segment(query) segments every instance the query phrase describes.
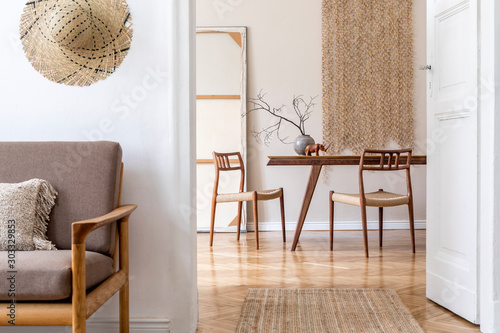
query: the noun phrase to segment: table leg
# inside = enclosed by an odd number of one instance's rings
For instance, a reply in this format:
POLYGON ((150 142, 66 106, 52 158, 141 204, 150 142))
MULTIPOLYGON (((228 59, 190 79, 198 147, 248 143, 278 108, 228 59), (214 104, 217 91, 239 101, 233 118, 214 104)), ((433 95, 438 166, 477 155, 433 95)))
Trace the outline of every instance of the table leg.
POLYGON ((322 165, 312 165, 308 183, 306 189, 301 210, 297 224, 293 242, 292 244, 291 251, 295 251, 305 219, 307 214, 318 179, 321 171, 322 165))

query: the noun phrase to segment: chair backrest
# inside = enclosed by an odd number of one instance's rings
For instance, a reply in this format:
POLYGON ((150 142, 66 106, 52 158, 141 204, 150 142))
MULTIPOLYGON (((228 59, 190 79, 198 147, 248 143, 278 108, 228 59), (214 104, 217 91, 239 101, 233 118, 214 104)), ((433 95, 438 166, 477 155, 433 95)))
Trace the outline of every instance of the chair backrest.
POLYGON ((385 171, 392 171, 399 170, 410 169, 412 149, 388 150, 381 150, 368 149, 364 150, 360 160, 360 170, 385 171), (367 156, 368 153, 371 156, 367 156))
MULTIPOLYGON (((49 181, 59 193, 51 213, 47 233, 48 238, 55 244, 58 249, 71 249, 71 223, 100 216, 108 213, 118 206, 122 155, 122 151, 119 143, 100 141, 98 142, 0 142, 0 183, 14 183, 21 182, 34 178, 39 178, 49 181)), ((86 249, 112 256, 115 246, 115 224, 99 229, 90 234, 86 242, 86 249)))
POLYGON ((395 171, 406 170, 406 176, 407 194, 410 198, 412 195, 410 171, 412 149, 387 150, 365 149, 361 155, 359 167, 359 180, 360 194, 364 199, 364 190, 363 171, 395 171))
POLYGON ((233 171, 240 170, 241 172, 239 191, 242 192, 244 188, 245 170, 243 160, 239 152, 221 153, 214 152, 212 153, 215 169, 214 196, 214 197, 218 194, 218 190, 219 176, 221 171, 233 171))

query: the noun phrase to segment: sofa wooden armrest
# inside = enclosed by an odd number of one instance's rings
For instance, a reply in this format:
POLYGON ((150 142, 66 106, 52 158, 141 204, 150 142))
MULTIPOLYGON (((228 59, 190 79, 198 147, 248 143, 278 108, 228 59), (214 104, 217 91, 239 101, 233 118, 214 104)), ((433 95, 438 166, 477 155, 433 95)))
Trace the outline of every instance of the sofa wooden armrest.
POLYGON ((104 226, 115 222, 121 219, 129 216, 137 207, 137 205, 124 205, 117 208, 111 212, 105 215, 98 217, 82 221, 72 223, 72 244, 85 244, 85 239, 89 233, 99 228, 104 226))
POLYGON ((72 307, 73 313, 72 320, 72 324, 74 332, 85 332, 86 326, 86 320, 110 298, 117 292, 120 291, 120 321, 121 327, 129 327, 129 314, 128 299, 129 290, 128 273, 129 269, 128 254, 128 219, 130 215, 137 207, 137 205, 123 205, 109 213, 100 217, 72 223, 72 307), (116 221, 118 221, 119 245, 119 270, 110 277, 98 287, 87 295, 85 281, 86 281, 85 262, 85 239, 91 232, 116 221))

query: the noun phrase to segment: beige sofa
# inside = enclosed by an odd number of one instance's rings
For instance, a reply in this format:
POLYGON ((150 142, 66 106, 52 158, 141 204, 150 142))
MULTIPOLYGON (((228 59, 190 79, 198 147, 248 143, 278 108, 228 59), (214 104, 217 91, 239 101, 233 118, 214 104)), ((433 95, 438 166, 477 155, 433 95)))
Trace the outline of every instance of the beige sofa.
MULTIPOLYGON (((128 332, 128 217, 136 209, 135 205, 121 205, 122 151, 118 142, 0 142, 0 183, 18 183, 34 178, 48 180, 59 193, 51 213, 47 233, 48 238, 56 245, 58 251, 16 251, 16 258, 14 318, 16 326, 32 325, 39 326, 73 326, 73 332, 85 332, 87 319, 116 292, 120 290, 120 332, 128 332), (119 270, 115 269, 119 260, 119 270)), ((12 325, 12 311, 8 308, 13 302, 9 294, 10 282, 8 277, 7 252, 0 252, 0 269, 3 276, 0 280, 0 325, 7 326, 12 325)))

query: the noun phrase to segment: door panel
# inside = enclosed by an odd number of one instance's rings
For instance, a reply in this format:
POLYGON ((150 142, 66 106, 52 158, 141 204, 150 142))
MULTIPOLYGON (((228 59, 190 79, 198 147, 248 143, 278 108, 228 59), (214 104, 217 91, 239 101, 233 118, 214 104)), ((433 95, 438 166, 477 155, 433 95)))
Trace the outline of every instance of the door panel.
POLYGON ((477 0, 458 1, 444 0, 428 0, 428 58, 432 68, 428 75, 428 138, 439 138, 428 144, 427 211, 427 297, 472 322, 478 323, 477 278, 477 189, 478 185, 477 164, 477 86, 478 51, 477 32, 477 0))

